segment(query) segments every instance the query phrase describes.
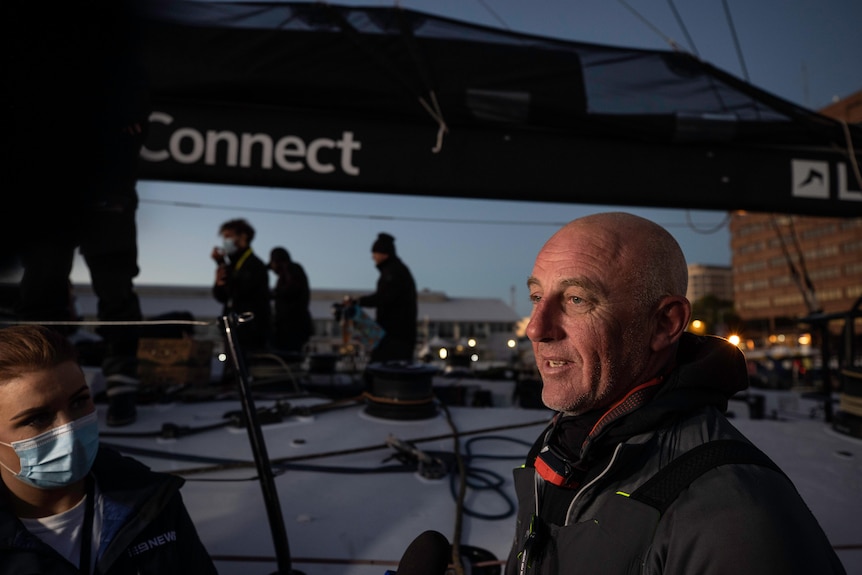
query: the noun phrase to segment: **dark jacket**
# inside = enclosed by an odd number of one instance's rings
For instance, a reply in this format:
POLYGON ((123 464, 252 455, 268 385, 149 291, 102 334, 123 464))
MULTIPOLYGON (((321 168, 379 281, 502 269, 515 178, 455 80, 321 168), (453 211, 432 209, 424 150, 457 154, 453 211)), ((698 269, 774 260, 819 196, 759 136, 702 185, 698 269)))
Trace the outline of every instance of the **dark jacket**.
POLYGON ((213 286, 213 294, 216 300, 223 304, 223 314, 227 315, 232 312, 239 314, 250 312, 254 314, 254 320, 240 325, 239 330, 240 345, 247 350, 261 349, 266 347, 270 329, 271 315, 268 270, 265 264, 248 248, 246 252, 232 259, 230 264, 227 264, 228 274, 227 284, 213 286))
POLYGON ((535 472, 536 455, 544 441, 545 433, 534 447, 525 467, 514 471, 519 508, 515 539, 506 570, 509 575, 519 572, 521 552, 529 547, 535 573, 670 574, 733 574, 744 573, 820 574, 845 573, 827 538, 789 479, 778 471, 762 465, 735 463, 722 465, 704 473, 677 496, 664 513, 629 496, 675 458, 706 442, 722 439, 748 441, 724 416, 728 397, 748 386, 744 357, 738 349, 719 338, 699 337, 686 333, 681 341, 675 369, 660 384, 633 394, 599 418, 583 443, 565 446, 575 459, 574 485, 570 488, 551 485, 535 472), (540 518, 533 522, 533 540, 527 537, 534 512, 540 518), (557 502, 557 514, 548 505, 548 501, 557 502), (557 522, 543 519, 555 514, 557 522))
MULTIPOLYGON (((218 573, 201 541, 184 505, 179 490, 184 480, 176 476, 151 471, 141 463, 101 447, 91 472, 103 497, 103 523, 96 568, 98 575, 212 575, 218 573)), ((4 488, 0 487, 3 496, 0 500, 0 575, 78 575, 78 569, 27 530, 12 512, 6 500, 4 488)))
POLYGON ((376 321, 385 331, 384 341, 388 339, 396 340, 415 346, 417 335, 417 295, 415 282, 409 268, 395 255, 390 255, 387 259, 381 262, 377 267, 380 273, 377 284, 375 293, 361 297, 357 301, 360 306, 376 308, 376 321))
POLYGON ((300 351, 302 347, 309 339, 313 332, 313 324, 309 309, 310 295, 310 290, 308 278, 302 266, 295 262, 291 261, 279 264, 275 271, 278 277, 273 293, 273 297, 275 312, 273 324, 274 328, 274 338, 273 343, 276 348, 292 351, 300 351))

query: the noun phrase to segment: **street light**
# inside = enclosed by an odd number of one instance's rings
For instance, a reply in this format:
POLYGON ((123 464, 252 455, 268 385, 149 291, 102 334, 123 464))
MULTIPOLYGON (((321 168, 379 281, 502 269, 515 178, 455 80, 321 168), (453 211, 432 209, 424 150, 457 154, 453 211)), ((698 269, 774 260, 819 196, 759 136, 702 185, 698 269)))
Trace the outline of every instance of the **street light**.
POLYGON ((706 326, 704 322, 698 319, 694 319, 690 324, 690 331, 698 335, 703 335, 706 331, 706 326))

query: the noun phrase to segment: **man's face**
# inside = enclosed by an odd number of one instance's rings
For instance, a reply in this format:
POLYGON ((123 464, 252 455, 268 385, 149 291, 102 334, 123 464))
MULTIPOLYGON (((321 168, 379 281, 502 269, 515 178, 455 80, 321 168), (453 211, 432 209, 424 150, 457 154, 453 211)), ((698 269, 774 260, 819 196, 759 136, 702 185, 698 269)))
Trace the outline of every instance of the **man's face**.
POLYGON ((389 255, 387 254, 372 251, 372 258, 375 264, 376 265, 380 265, 379 264, 387 259, 388 259, 389 255))
POLYGON ((610 406, 630 389, 653 375, 648 373, 650 352, 650 321, 646 311, 638 311, 636 274, 631 273, 638 260, 619 238, 599 227, 570 224, 552 237, 537 256, 531 277, 528 282, 533 308, 527 330, 543 382, 543 403, 553 410, 580 413, 610 406))
POLYGON ((239 233, 231 229, 226 229, 221 232, 222 240, 231 240, 236 248, 238 252, 244 251, 249 246, 247 233, 239 233))

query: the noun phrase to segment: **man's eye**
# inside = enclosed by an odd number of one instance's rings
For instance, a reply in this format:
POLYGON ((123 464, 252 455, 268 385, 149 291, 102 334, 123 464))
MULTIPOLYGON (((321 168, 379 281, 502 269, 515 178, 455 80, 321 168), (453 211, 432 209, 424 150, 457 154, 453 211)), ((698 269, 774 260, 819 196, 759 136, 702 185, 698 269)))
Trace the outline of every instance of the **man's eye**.
POLYGON ((569 296, 568 299, 571 303, 576 304, 580 304, 585 303, 583 299, 577 296, 569 296))
POLYGON ((529 298, 532 304, 538 303, 541 299, 541 295, 535 294, 530 294, 529 298))

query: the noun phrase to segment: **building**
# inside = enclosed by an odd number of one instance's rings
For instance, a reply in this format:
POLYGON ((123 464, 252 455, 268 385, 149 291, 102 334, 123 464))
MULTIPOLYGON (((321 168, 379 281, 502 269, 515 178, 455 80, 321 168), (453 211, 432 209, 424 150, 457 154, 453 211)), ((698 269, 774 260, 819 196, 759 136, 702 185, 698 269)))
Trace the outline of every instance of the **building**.
POLYGON ((773 323, 780 318, 799 318, 817 310, 827 313, 836 313, 848 310, 862 294, 862 219, 819 218, 770 214, 733 214, 730 223, 735 308, 741 318, 746 321, 767 320, 773 323))
MULTIPOLYGON (((516 324, 521 319, 513 309, 501 300, 490 298, 465 298, 451 297, 442 292, 423 290, 418 293, 418 320, 419 334, 418 351, 432 343, 439 347, 465 345, 468 340, 474 340, 474 346, 482 350, 484 360, 506 360, 511 352, 509 341, 515 339, 516 324)), ((189 314, 202 324, 194 326, 195 337, 221 342, 218 320, 222 305, 213 299, 211 287, 187 286, 136 285, 145 319, 151 319, 168 315, 189 314)), ((341 326, 334 313, 334 305, 342 302, 345 296, 356 297, 366 294, 369 290, 312 289, 310 308, 315 327, 315 333, 309 346, 312 353, 337 353, 342 344, 341 326)), ((85 320, 96 320, 97 300, 89 284, 77 284, 73 288, 77 313, 85 320)))
POLYGON ((707 265, 699 264, 689 264, 688 269, 688 287, 686 297, 692 303, 709 295, 721 300, 733 301, 733 289, 732 268, 728 266, 707 265))
POLYGON ((861 90, 845 98, 839 100, 820 110, 821 114, 850 123, 862 123, 862 90, 861 90))
MULTIPOLYGON (((826 314, 842 314, 850 311, 862 295, 862 218, 827 218, 780 214, 735 213, 730 220, 733 280, 733 297, 736 312, 745 323, 748 335, 758 347, 779 344, 795 348, 798 338, 809 341, 810 324, 800 324, 799 319, 819 310, 826 314)), ((821 110, 823 114, 848 122, 862 122, 862 90, 821 110)), ((855 191, 861 187, 854 179, 852 166, 848 174, 848 188, 855 191)), ((837 333, 843 326, 843 320, 831 324, 832 333, 837 333)), ((862 332, 862 324, 856 319, 855 334, 862 332)))

